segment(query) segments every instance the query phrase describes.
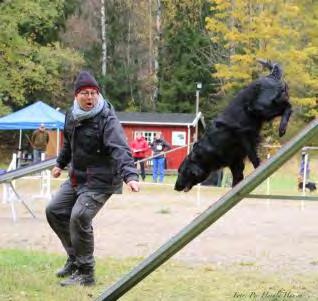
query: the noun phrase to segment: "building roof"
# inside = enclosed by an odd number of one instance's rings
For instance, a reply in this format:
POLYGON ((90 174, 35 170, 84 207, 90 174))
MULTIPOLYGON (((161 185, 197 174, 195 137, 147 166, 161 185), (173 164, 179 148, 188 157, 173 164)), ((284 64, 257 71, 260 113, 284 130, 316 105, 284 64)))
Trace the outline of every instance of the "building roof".
POLYGON ((162 113, 140 112, 115 112, 118 118, 122 124, 132 124, 155 125, 176 125, 195 126, 199 120, 204 124, 203 116, 201 112, 199 112, 197 118, 195 114, 181 113, 162 113))

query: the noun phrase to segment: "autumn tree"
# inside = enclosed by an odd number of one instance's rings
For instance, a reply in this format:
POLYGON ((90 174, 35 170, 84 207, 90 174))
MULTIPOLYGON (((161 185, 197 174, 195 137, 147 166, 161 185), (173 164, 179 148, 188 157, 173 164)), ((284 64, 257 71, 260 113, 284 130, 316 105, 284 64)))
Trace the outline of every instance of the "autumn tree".
POLYGON ((298 112, 308 119, 317 116, 317 95, 318 89, 317 56, 318 52, 317 41, 318 24, 317 19, 317 2, 308 0, 297 1, 271 0, 261 1, 239 0, 211 0, 212 7, 210 16, 207 20, 207 28, 213 41, 224 46, 223 55, 219 62, 213 66, 216 70, 214 74, 219 80, 223 91, 233 92, 252 80, 262 72, 256 62, 257 58, 269 59, 281 63, 285 71, 285 77, 289 84, 291 94, 294 105, 299 108, 298 112))

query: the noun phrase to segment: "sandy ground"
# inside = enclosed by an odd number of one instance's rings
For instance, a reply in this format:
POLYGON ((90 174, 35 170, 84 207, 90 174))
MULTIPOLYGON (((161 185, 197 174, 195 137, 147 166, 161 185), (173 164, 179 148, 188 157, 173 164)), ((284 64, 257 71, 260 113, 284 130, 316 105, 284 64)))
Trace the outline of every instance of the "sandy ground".
MULTIPOLYGON (((291 271, 304 271, 318 269, 318 231, 317 226, 318 202, 312 202, 245 199, 200 235, 177 254, 173 258, 191 263, 208 263, 214 265, 241 264, 249 264, 269 270, 287 269, 291 271)), ((114 195, 108 202, 94 220, 95 242, 95 254, 100 257, 109 256, 120 258, 131 256, 146 256, 150 254, 176 234, 209 206, 218 199, 217 193, 214 188, 202 189, 199 198, 196 189, 188 193, 178 193, 173 191, 171 185, 161 186, 143 184, 142 191, 138 193, 132 193, 125 190, 123 195, 114 195)), ((18 221, 12 222, 11 205, 0 200, 0 242, 1 248, 18 248, 47 251, 63 254, 63 250, 57 238, 48 226, 43 212, 48 201, 40 198, 32 198, 28 192, 23 193, 24 188, 17 188, 25 201, 38 217, 34 220, 21 202, 15 202, 18 221)))

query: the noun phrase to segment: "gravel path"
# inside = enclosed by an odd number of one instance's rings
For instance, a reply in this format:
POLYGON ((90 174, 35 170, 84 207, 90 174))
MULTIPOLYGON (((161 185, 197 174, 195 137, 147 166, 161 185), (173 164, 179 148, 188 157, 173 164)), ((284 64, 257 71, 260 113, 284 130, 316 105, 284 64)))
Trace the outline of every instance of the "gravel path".
MULTIPOLYGON (((269 201, 245 199, 177 254, 173 258, 191 263, 208 263, 214 265, 226 265, 231 264, 250 265, 269 270, 280 270, 299 271, 316 270, 318 262, 318 230, 316 229, 318 212, 318 202, 284 201, 273 200, 269 201)), ((123 195, 114 195, 94 220, 95 242, 96 247, 95 252, 97 256, 110 256, 120 258, 130 256, 147 256, 157 249, 215 201, 220 193, 212 188, 202 189, 199 203, 197 197, 197 193, 195 189, 187 194, 174 192, 170 186, 161 187, 153 185, 144 185, 142 192, 138 193, 131 193, 125 190, 123 195)), ((37 219, 33 219, 20 202, 16 204, 18 220, 13 223, 9 204, 0 202, 0 244, 2 248, 20 248, 52 252, 63 253, 62 247, 46 222, 44 210, 47 201, 40 199, 32 199, 27 192, 22 196, 37 215, 37 219)))

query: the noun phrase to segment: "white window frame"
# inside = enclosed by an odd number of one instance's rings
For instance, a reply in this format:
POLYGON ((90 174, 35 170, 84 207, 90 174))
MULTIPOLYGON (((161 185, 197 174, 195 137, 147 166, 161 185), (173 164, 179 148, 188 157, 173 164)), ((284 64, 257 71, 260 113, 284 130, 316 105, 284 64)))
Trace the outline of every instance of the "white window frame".
POLYGON ((156 131, 136 131, 135 134, 135 136, 137 132, 141 132, 143 136, 149 144, 153 142, 155 135, 158 132, 156 131))

